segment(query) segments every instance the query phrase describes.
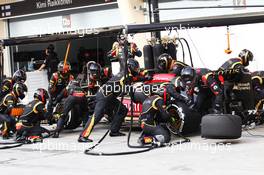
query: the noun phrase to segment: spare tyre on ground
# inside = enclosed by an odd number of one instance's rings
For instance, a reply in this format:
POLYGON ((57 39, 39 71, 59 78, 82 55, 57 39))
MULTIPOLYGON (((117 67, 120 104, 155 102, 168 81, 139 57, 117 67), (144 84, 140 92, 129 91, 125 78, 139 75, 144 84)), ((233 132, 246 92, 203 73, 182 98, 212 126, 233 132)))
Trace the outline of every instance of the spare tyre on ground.
POLYGON ((203 116, 201 124, 201 135, 203 138, 214 139, 237 139, 241 137, 242 129, 242 121, 240 116, 228 114, 210 114, 203 116))

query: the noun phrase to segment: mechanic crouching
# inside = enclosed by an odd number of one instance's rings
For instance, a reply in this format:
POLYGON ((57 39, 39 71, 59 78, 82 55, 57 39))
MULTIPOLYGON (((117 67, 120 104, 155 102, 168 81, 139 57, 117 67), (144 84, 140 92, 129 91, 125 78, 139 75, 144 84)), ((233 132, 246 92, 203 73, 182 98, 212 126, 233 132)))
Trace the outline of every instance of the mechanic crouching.
POLYGON ((139 64, 135 59, 129 58, 127 63, 128 67, 128 75, 125 83, 125 77, 124 72, 120 72, 115 76, 114 76, 105 84, 100 88, 96 95, 96 104, 94 113, 89 119, 87 123, 78 140, 80 142, 91 142, 93 141, 88 138, 89 137, 94 127, 102 118, 106 112, 110 110, 113 111, 117 107, 119 108, 115 114, 112 121, 110 131, 110 136, 114 137, 115 136, 124 136, 125 134, 119 131, 121 127, 123 121, 126 116, 128 109, 117 99, 120 95, 124 95, 126 86, 125 85, 130 83, 134 81, 138 81, 137 77, 139 73, 139 64))
POLYGON ((184 84, 185 84, 188 97, 193 98, 194 104, 192 108, 197 111, 202 115, 204 115, 208 113, 223 113, 223 92, 221 82, 215 78, 215 76, 211 70, 204 68, 197 68, 195 69, 191 67, 185 67, 181 72, 181 77, 184 84), (212 107, 212 111, 209 111, 211 107, 212 107), (195 100, 194 95, 197 95, 195 100))
POLYGON ((74 79, 73 75, 70 74, 71 67, 69 63, 65 63, 65 66, 63 62, 60 62, 58 65, 58 71, 54 73, 53 74, 50 80, 48 89, 50 96, 49 101, 47 107, 47 117, 49 121, 51 121, 53 112, 53 107, 63 99, 67 95, 66 88, 70 81, 74 79))
POLYGON ((44 89, 40 88, 35 91, 35 92, 33 96, 34 100, 29 103, 24 107, 24 111, 22 115, 19 119, 19 121, 16 125, 17 134, 16 135, 16 140, 19 142, 28 143, 29 141, 36 142, 41 142, 43 138, 43 134, 47 134, 48 135, 50 134, 48 130, 40 126, 41 119, 42 120, 46 120, 46 112, 47 112, 45 107, 47 99, 49 99, 49 97, 48 92, 44 89))
POLYGON ((17 83, 13 85, 13 90, 3 98, 0 104, 0 124, 1 122, 3 126, 2 129, 2 135, 4 139, 8 139, 12 134, 11 132, 13 132, 14 134, 15 130, 16 120, 14 116, 11 116, 12 110, 15 108, 19 101, 20 98, 20 100, 24 99, 25 95, 25 94, 27 91, 27 87, 25 84, 21 83, 17 83))
POLYGON ((171 104, 175 101, 177 101, 185 103, 189 105, 191 102, 190 100, 180 94, 179 88, 174 85, 170 83, 165 83, 160 86, 158 92, 157 90, 157 95, 153 95, 145 99, 142 106, 142 113, 139 119, 140 119, 140 125, 143 131, 139 139, 139 143, 145 144, 154 142, 167 143, 170 141, 170 133, 166 126, 166 123, 170 121, 172 119, 169 114, 166 110, 166 105, 171 104), (174 99, 174 101, 171 100, 174 99))
POLYGON ((79 105, 82 113, 82 117, 83 117, 85 121, 87 121, 88 115, 88 104, 86 96, 86 94, 82 88, 81 89, 80 84, 78 81, 74 80, 72 80, 69 84, 66 89, 67 89, 68 96, 65 101, 63 109, 63 112, 60 117, 57 123, 57 126, 54 133, 53 138, 58 138, 61 131, 62 131, 69 112, 75 105, 79 105))
POLYGON ((168 129, 166 127, 166 123, 170 120, 170 116, 167 112, 165 108, 166 108, 164 101, 164 99, 157 95, 156 95, 149 97, 143 102, 142 111, 140 118, 140 125, 142 129, 142 133, 138 141, 142 144, 146 144, 154 142, 154 141, 162 143, 166 143, 170 142, 170 133, 168 129))

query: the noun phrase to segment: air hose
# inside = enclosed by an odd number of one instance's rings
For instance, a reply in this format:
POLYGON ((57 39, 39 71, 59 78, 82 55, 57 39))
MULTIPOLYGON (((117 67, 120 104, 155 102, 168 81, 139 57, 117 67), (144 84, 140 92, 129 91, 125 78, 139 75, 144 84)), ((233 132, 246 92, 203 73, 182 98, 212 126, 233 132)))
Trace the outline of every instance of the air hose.
POLYGON ((191 67, 193 67, 193 61, 191 52, 190 47, 186 39, 184 38, 180 38, 180 40, 183 40, 185 42, 188 49, 189 55, 190 57, 191 67))
POLYGON ((6 142, 0 142, 0 145, 5 145, 6 146, 1 146, 0 149, 1 150, 5 149, 9 149, 19 147, 23 145, 23 143, 15 142, 10 142, 4 143, 6 142))
POLYGON ((181 46, 182 50, 183 61, 185 64, 185 51, 183 43, 184 42, 188 50, 190 59, 191 66, 193 67, 193 60, 189 44, 185 38, 177 38, 177 39, 179 42, 181 46))

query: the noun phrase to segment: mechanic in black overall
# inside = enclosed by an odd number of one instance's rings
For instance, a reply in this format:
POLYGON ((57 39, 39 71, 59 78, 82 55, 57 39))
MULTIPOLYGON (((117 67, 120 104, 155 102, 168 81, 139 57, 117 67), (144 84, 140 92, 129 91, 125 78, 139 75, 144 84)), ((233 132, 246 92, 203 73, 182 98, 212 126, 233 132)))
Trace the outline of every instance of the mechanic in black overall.
MULTIPOLYGON (((75 105, 79 105, 82 113, 82 117, 81 115, 80 117, 88 118, 88 104, 85 91, 80 87, 80 83, 78 81, 74 80, 72 80, 67 87, 67 92, 68 96, 65 101, 63 109, 63 112, 60 117, 57 123, 57 126, 54 133, 53 138, 58 138, 60 133, 63 129, 65 122, 66 119, 70 111, 75 105)), ((84 120, 87 121, 87 119, 84 120)))
MULTIPOLYGON (((112 76, 112 69, 109 67, 101 67, 101 65, 100 64, 93 61, 89 61, 91 62, 88 62, 86 68, 87 66, 88 84, 88 88, 87 90, 85 89, 88 93, 87 94, 88 101, 89 115, 92 115, 94 112, 94 110, 96 102, 96 97, 95 95, 101 86, 107 82, 112 76)), ((107 118, 105 118, 106 120, 110 122, 112 120, 113 116, 113 111, 107 111, 107 118)), ((85 124, 88 121, 84 121, 85 124)))
MULTIPOLYGON (((117 40, 117 42, 114 42, 113 45, 112 49, 108 52, 108 58, 111 60, 118 60, 120 65, 120 69, 119 72, 124 72, 125 66, 125 60, 122 55, 122 50, 124 49, 125 41, 126 43, 126 38, 125 36, 121 34, 122 35, 118 35, 117 40)), ((142 52, 139 49, 135 43, 131 42, 132 43, 127 43, 128 51, 128 58, 135 58, 135 56, 140 57, 142 56, 142 52)))
POLYGON ((13 116, 9 115, 11 114, 11 110, 15 107, 19 101, 20 98, 20 100, 24 99, 25 95, 25 94, 27 91, 27 87, 25 84, 21 83, 17 83, 13 85, 13 90, 3 98, 0 104, 0 123, 4 124, 3 125, 2 130, 2 134, 3 138, 8 139, 11 135, 10 131, 15 132, 15 128, 16 120, 13 116))
POLYGON ((222 82, 225 96, 232 99, 234 96, 233 91, 232 91, 235 84, 236 83, 241 81, 246 74, 249 74, 249 70, 246 67, 249 65, 250 61, 253 61, 253 56, 252 52, 246 49, 243 49, 239 54, 237 58, 232 58, 227 61, 219 68, 218 73, 218 74, 222 74, 222 78, 223 80, 222 82))
POLYGON ((139 140, 142 144, 146 143, 153 142, 153 138, 156 141, 163 143, 167 143, 170 142, 170 133, 168 129, 166 128, 166 124, 171 118, 169 114, 166 110, 166 103, 164 103, 164 99, 162 98, 158 95, 154 95, 149 97, 143 102, 142 111, 141 115, 139 119, 140 121, 140 125, 143 131, 139 139, 139 140), (146 139, 150 139, 149 141, 146 139))
POLYGON ((216 79, 214 74, 213 73, 213 72, 208 69, 204 68, 197 68, 195 69, 191 67, 185 67, 181 72, 181 77, 186 89, 187 95, 191 98, 193 98, 195 93, 198 96, 194 102, 193 109, 197 110, 200 114, 204 115, 208 113, 211 106, 213 111, 213 113, 223 113, 223 92, 221 82, 217 79, 216 79))
POLYGON ((187 104, 187 105, 191 103, 189 99, 185 97, 180 94, 181 90, 180 84, 179 83, 179 79, 174 79, 172 82, 176 84, 168 83, 164 83, 159 86, 159 90, 157 92, 159 93, 151 92, 154 94, 148 97, 147 97, 143 103, 142 109, 142 113, 140 117, 141 129, 142 127, 143 132, 139 139, 143 144, 144 140, 144 137, 152 136, 157 141, 162 143, 166 143, 170 141, 170 135, 165 125, 171 118, 166 110, 167 105, 171 104, 177 101, 180 102, 187 104))
POLYGON ((117 136, 124 136, 125 134, 119 131, 123 121, 128 111, 126 107, 117 99, 118 96, 123 95, 127 89, 126 89, 125 85, 129 84, 133 82, 138 81, 137 77, 139 72, 139 63, 134 59, 129 58, 127 63, 128 65, 128 72, 129 74, 127 78, 127 82, 123 82, 125 81, 124 72, 120 72, 115 76, 114 76, 105 84, 100 88, 96 95, 96 103, 95 110, 94 114, 90 117, 83 131, 82 131, 78 140, 80 142, 92 142, 92 140, 88 138, 90 135, 95 125, 101 120, 105 113, 109 109, 113 111, 117 106, 120 106, 120 108, 116 114, 113 118, 113 120, 111 124, 110 132, 110 136, 114 137, 117 136))
POLYGON ((0 100, 2 100, 2 98, 6 96, 6 95, 12 91, 13 87, 14 84, 19 82, 23 83, 25 82, 27 77, 25 71, 21 69, 17 70, 13 75, 12 78, 8 78, 4 79, 2 83, 1 82, 0 96, 0 100))
POLYGON ((47 111, 45 107, 47 99, 49 99, 49 97, 48 93, 45 89, 41 88, 40 88, 35 91, 33 96, 34 100, 29 103, 24 107, 24 111, 22 115, 21 115, 17 124, 16 125, 17 134, 16 135, 16 140, 19 142, 25 142, 30 139, 34 142, 38 142, 43 140, 42 134, 45 133, 49 135, 49 131, 46 129, 40 126, 40 122, 43 120, 46 120, 45 116, 47 116, 45 114, 47 111))
POLYGON ((64 66, 64 62, 60 62, 58 65, 58 71, 54 73, 53 74, 50 80, 48 90, 50 95, 49 100, 47 107, 47 117, 50 121, 51 120, 53 111, 53 106, 54 106, 62 100, 67 95, 66 88, 66 87, 70 81, 74 79, 73 75, 71 74, 70 73, 71 68, 69 63, 66 63, 64 66))

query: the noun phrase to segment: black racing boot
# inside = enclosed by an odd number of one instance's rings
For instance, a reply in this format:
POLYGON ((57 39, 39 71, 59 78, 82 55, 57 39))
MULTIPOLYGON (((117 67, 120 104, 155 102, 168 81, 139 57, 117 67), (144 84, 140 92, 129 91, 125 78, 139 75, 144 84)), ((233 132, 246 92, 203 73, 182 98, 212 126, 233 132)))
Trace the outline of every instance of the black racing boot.
POLYGON ((57 131, 55 131, 52 137, 53 138, 59 138, 59 132, 57 131))
POLYGON ((110 135, 112 137, 125 136, 127 135, 123 133, 118 131, 119 132, 110 132, 109 136, 110 135))
POLYGON ((78 142, 86 143, 89 142, 93 142, 93 140, 92 140, 87 137, 80 136, 78 139, 78 142))

